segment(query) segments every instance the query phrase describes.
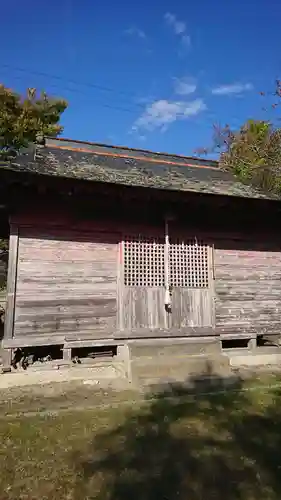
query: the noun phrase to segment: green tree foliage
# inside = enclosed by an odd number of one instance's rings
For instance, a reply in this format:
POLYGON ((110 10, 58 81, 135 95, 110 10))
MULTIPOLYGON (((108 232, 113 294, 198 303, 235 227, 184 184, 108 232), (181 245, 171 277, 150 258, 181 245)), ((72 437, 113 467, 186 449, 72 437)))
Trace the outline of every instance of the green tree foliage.
POLYGON ((61 115, 67 107, 67 102, 62 99, 51 98, 43 91, 39 96, 35 88, 29 88, 24 97, 0 84, 0 157, 6 159, 15 156, 22 147, 26 147, 29 143, 43 141, 45 137, 56 136, 62 132, 63 128, 59 123, 61 115))
POLYGON ((199 148, 196 153, 201 154, 219 153, 219 163, 220 167, 231 172, 243 182, 251 184, 267 193, 270 192, 281 196, 281 137, 280 118, 273 116, 271 112, 280 110, 281 102, 281 80, 276 80, 273 92, 260 92, 260 95, 268 101, 262 109, 270 116, 270 120, 249 120, 241 126, 238 130, 234 131, 227 125, 224 127, 218 126, 214 126, 213 140, 211 148, 199 148))
MULTIPOLYGON (((0 160, 5 161, 9 160, 16 156, 22 147, 27 147, 29 143, 33 143, 44 142, 44 137, 57 136, 62 132, 63 128, 59 123, 61 115, 67 107, 67 102, 62 99, 50 98, 44 91, 39 96, 35 88, 29 88, 24 96, 22 96, 0 83, 0 160)), ((8 239, 0 239, 0 291, 6 288, 7 261, 8 259, 8 239)))
POLYGON ((222 129, 216 128, 214 138, 216 146, 221 152, 219 162, 221 167, 226 170, 230 171, 245 183, 249 183, 261 189, 266 192, 274 192, 281 195, 281 129, 275 128, 268 122, 262 121, 249 120, 236 132, 231 131, 228 125, 222 129))

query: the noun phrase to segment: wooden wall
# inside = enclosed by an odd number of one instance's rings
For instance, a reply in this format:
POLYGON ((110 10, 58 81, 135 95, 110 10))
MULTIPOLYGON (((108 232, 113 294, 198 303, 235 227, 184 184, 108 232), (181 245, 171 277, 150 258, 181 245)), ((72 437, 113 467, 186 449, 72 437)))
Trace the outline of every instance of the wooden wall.
POLYGON ((233 240, 217 241, 215 245, 215 257, 216 329, 221 333, 276 333, 280 334, 281 330, 281 243, 272 244, 277 236, 273 235, 265 237, 246 236, 243 240, 233 240))
MULTIPOLYGON (((164 306, 164 288, 125 287, 123 283, 122 268, 120 262, 119 243, 122 239, 122 226, 113 228, 91 223, 71 224, 56 221, 56 227, 49 223, 23 224, 19 221, 18 263, 16 284, 13 338, 20 339, 31 336, 38 339, 42 336, 64 341, 65 337, 81 338, 87 335, 94 339, 110 338, 182 336, 244 333, 248 334, 271 333, 280 333, 281 321, 281 243, 272 244, 275 235, 259 236, 245 235, 237 238, 230 234, 207 234, 205 239, 214 251, 214 282, 209 289, 183 289, 175 287, 172 291, 172 313, 167 313, 164 306)), ((127 226, 127 235, 136 231, 142 233, 146 228, 127 226)))
POLYGON ((51 221, 39 221, 34 217, 33 222, 25 218, 17 221, 18 235, 17 267, 13 339, 18 340, 31 337, 40 341, 40 337, 52 342, 55 340, 63 342, 65 338, 82 339, 88 335, 88 339, 131 338, 213 334, 213 288, 191 289, 173 287, 172 295, 172 311, 168 313, 165 307, 165 287, 125 286, 121 260, 122 254, 122 234, 132 235, 150 233, 150 235, 157 234, 157 229, 138 226, 132 227, 128 225, 114 228, 105 225, 101 231, 101 224, 87 223, 82 224, 56 220, 55 226, 51 221))
POLYGON ((45 233, 35 229, 20 227, 19 234, 18 262, 15 309, 14 337, 52 335, 57 336, 71 334, 78 336, 85 333, 98 331, 100 337, 108 335, 107 331, 113 331, 116 326, 117 294, 117 259, 118 239, 116 235, 107 235, 96 233, 82 233, 77 231, 48 229, 45 233))

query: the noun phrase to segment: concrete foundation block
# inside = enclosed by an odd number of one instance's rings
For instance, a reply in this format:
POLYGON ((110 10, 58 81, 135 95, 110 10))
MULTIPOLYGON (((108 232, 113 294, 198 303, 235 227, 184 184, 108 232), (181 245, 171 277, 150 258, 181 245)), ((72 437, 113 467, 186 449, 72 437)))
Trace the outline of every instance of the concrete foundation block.
POLYGON ((132 377, 134 384, 139 385, 156 384, 161 381, 162 382, 166 380, 174 383, 183 382, 193 377, 212 377, 210 376, 224 377, 230 375, 230 366, 229 359, 223 355, 212 357, 203 355, 201 356, 174 356, 168 357, 164 356, 150 357, 143 357, 132 361, 132 377))

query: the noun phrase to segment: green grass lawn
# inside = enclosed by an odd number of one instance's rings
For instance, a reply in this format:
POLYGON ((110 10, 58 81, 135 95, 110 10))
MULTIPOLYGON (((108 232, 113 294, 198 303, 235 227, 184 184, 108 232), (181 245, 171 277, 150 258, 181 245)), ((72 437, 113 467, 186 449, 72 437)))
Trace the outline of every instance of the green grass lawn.
POLYGON ((40 414, 25 416, 17 413, 23 410, 23 403, 27 411, 54 406, 54 402, 38 398, 35 402, 27 396, 17 404, 2 404, 0 411, 0 434, 1 438, 0 459, 0 500, 36 499, 71 500, 98 499, 115 500, 261 500, 281 500, 281 379, 274 377, 269 377, 264 380, 246 384, 238 380, 226 390, 221 390, 221 380, 217 380, 213 388, 216 394, 203 390, 201 380, 195 380, 191 389, 174 387, 169 394, 159 392, 142 403, 139 399, 127 404, 104 409, 89 407, 84 410, 71 409, 71 398, 68 399, 69 411, 53 416, 40 414))

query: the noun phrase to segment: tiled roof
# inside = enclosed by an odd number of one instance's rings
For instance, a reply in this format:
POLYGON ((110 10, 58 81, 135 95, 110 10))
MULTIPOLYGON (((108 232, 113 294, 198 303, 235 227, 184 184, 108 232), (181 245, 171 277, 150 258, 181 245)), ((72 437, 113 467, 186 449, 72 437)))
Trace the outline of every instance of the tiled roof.
POLYGON ((35 155, 34 148, 18 156, 14 163, 1 167, 17 171, 33 173, 44 175, 85 180, 94 182, 111 183, 129 186, 133 186, 189 192, 204 193, 249 198, 274 199, 274 196, 265 194, 254 188, 238 181, 233 175, 218 168, 217 162, 199 159, 124 148, 85 143, 63 139, 49 139, 44 147, 40 147, 35 155))

